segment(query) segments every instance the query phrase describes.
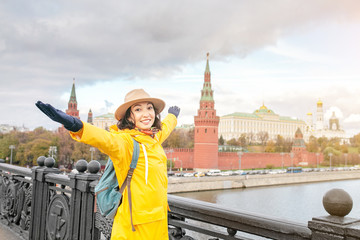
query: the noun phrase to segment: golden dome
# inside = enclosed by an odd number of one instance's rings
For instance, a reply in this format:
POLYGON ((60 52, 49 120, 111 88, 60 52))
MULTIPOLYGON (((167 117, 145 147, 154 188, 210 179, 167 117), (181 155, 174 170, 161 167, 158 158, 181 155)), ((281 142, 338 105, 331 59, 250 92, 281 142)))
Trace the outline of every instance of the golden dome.
POLYGON ((267 108, 264 104, 259 108, 262 109, 267 109, 267 108))
POLYGON ((317 105, 322 105, 324 103, 319 99, 317 103, 317 105))

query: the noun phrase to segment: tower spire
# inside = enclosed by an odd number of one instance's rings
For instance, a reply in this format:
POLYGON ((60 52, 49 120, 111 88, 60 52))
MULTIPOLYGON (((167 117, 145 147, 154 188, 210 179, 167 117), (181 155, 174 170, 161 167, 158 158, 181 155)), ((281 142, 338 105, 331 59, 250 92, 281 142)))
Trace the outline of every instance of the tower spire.
POLYGON ((77 104, 76 96, 75 87, 75 78, 73 78, 73 83, 70 97, 69 102, 70 103, 75 103, 77 104))
POLYGON ((211 87, 211 74, 209 66, 209 53, 207 53, 207 59, 205 71, 204 76, 204 81, 203 88, 201 91, 201 97, 200 101, 209 101, 213 102, 214 101, 213 96, 213 91, 211 87))

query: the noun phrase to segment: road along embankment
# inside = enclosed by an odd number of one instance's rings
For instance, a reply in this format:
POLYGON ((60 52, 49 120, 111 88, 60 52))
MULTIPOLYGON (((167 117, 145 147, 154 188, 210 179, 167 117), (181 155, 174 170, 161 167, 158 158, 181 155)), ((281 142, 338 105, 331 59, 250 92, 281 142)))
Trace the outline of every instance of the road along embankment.
POLYGON ((268 186, 292 184, 317 182, 328 181, 348 180, 353 179, 360 179, 360 170, 354 171, 343 171, 321 172, 312 172, 276 174, 252 175, 219 176, 195 177, 169 177, 168 186, 168 193, 174 193, 200 191, 215 190, 227 189, 244 188, 253 187, 268 186))

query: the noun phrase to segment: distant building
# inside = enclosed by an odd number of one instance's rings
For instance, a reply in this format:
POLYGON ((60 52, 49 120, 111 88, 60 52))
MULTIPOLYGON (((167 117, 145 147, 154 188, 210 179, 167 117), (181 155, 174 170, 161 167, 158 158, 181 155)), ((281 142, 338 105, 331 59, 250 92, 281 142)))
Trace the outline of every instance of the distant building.
POLYGON ((5 134, 10 132, 13 131, 26 132, 30 130, 24 126, 19 127, 17 126, 12 126, 8 124, 0 124, 0 133, 1 133, 5 134))
POLYGON ((298 128, 304 133, 306 125, 303 120, 296 119, 289 117, 277 115, 273 110, 269 109, 263 104, 260 108, 256 110, 252 113, 247 113, 237 112, 220 117, 219 132, 219 139, 221 135, 224 140, 228 141, 234 138, 237 140, 241 135, 241 134, 245 134, 253 142, 260 142, 263 135, 267 133, 269 139, 276 139, 277 135, 280 135, 285 138, 293 139, 295 133, 298 128))
POLYGON ((335 112, 333 112, 328 125, 325 125, 324 116, 323 103, 320 99, 317 103, 316 121, 314 125, 313 122, 313 118, 312 113, 308 113, 307 116, 306 127, 304 133, 304 137, 307 142, 311 135, 312 136, 317 137, 315 138, 325 137, 329 139, 334 138, 338 138, 344 143, 350 142, 349 141, 346 137, 345 131, 341 128, 340 123, 338 118, 336 117, 335 112))
POLYGON ((115 124, 117 124, 118 121, 115 118, 113 113, 107 113, 93 118, 93 125, 100 128, 107 130, 109 130, 109 127, 115 124))
MULTIPOLYGON (((68 109, 64 112, 69 115, 77 118, 80 119, 79 115, 79 111, 77 108, 77 102, 75 88, 75 79, 74 77, 70 98, 68 102, 68 109)), ((61 134, 62 133, 66 131, 68 131, 63 127, 65 126, 62 126, 58 128, 58 130, 61 134)))
POLYGON ((75 79, 73 79, 73 83, 70 98, 68 104, 68 109, 66 110, 66 114, 77 118, 80 119, 79 114, 79 110, 77 108, 77 102, 75 90, 75 79))
POLYGON ((218 132, 219 118, 220 117, 216 116, 215 103, 213 95, 213 91, 211 85, 211 74, 209 66, 209 53, 207 53, 207 59, 205 72, 204 77, 203 89, 201 90, 200 107, 197 114, 194 118, 195 127, 194 132, 194 165, 193 165, 195 169, 213 169, 218 168, 218 132))
POLYGON ((91 109, 90 109, 88 113, 88 117, 87 122, 91 124, 93 124, 93 115, 91 109))

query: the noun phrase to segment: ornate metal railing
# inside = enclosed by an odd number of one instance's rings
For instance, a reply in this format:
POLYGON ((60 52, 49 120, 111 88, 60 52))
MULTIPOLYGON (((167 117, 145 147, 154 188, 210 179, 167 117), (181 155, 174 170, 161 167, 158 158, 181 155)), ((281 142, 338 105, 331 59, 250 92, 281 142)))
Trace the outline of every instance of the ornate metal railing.
MULTIPOLYGON (((53 167, 55 162, 52 158, 38 157, 38 166, 31 169, 0 163, 0 223, 7 225, 23 239, 82 239, 87 240, 110 239, 111 233, 112 221, 101 216, 98 212, 94 212, 94 189, 100 176, 98 172, 101 166, 97 161, 93 161, 88 164, 85 160, 79 160, 76 164, 77 174, 64 175, 58 169, 53 167)), ((340 191, 335 191, 325 198, 327 203, 325 208, 331 215, 312 219, 307 225, 222 207, 218 205, 171 195, 168 195, 168 200, 171 211, 169 215, 169 239, 259 239, 263 238, 270 239, 360 239, 360 220, 347 217, 343 217, 351 211, 352 201, 350 197, 340 191), (339 193, 346 201, 339 201, 339 193), (337 206, 342 206, 346 211, 337 209, 337 206)))

